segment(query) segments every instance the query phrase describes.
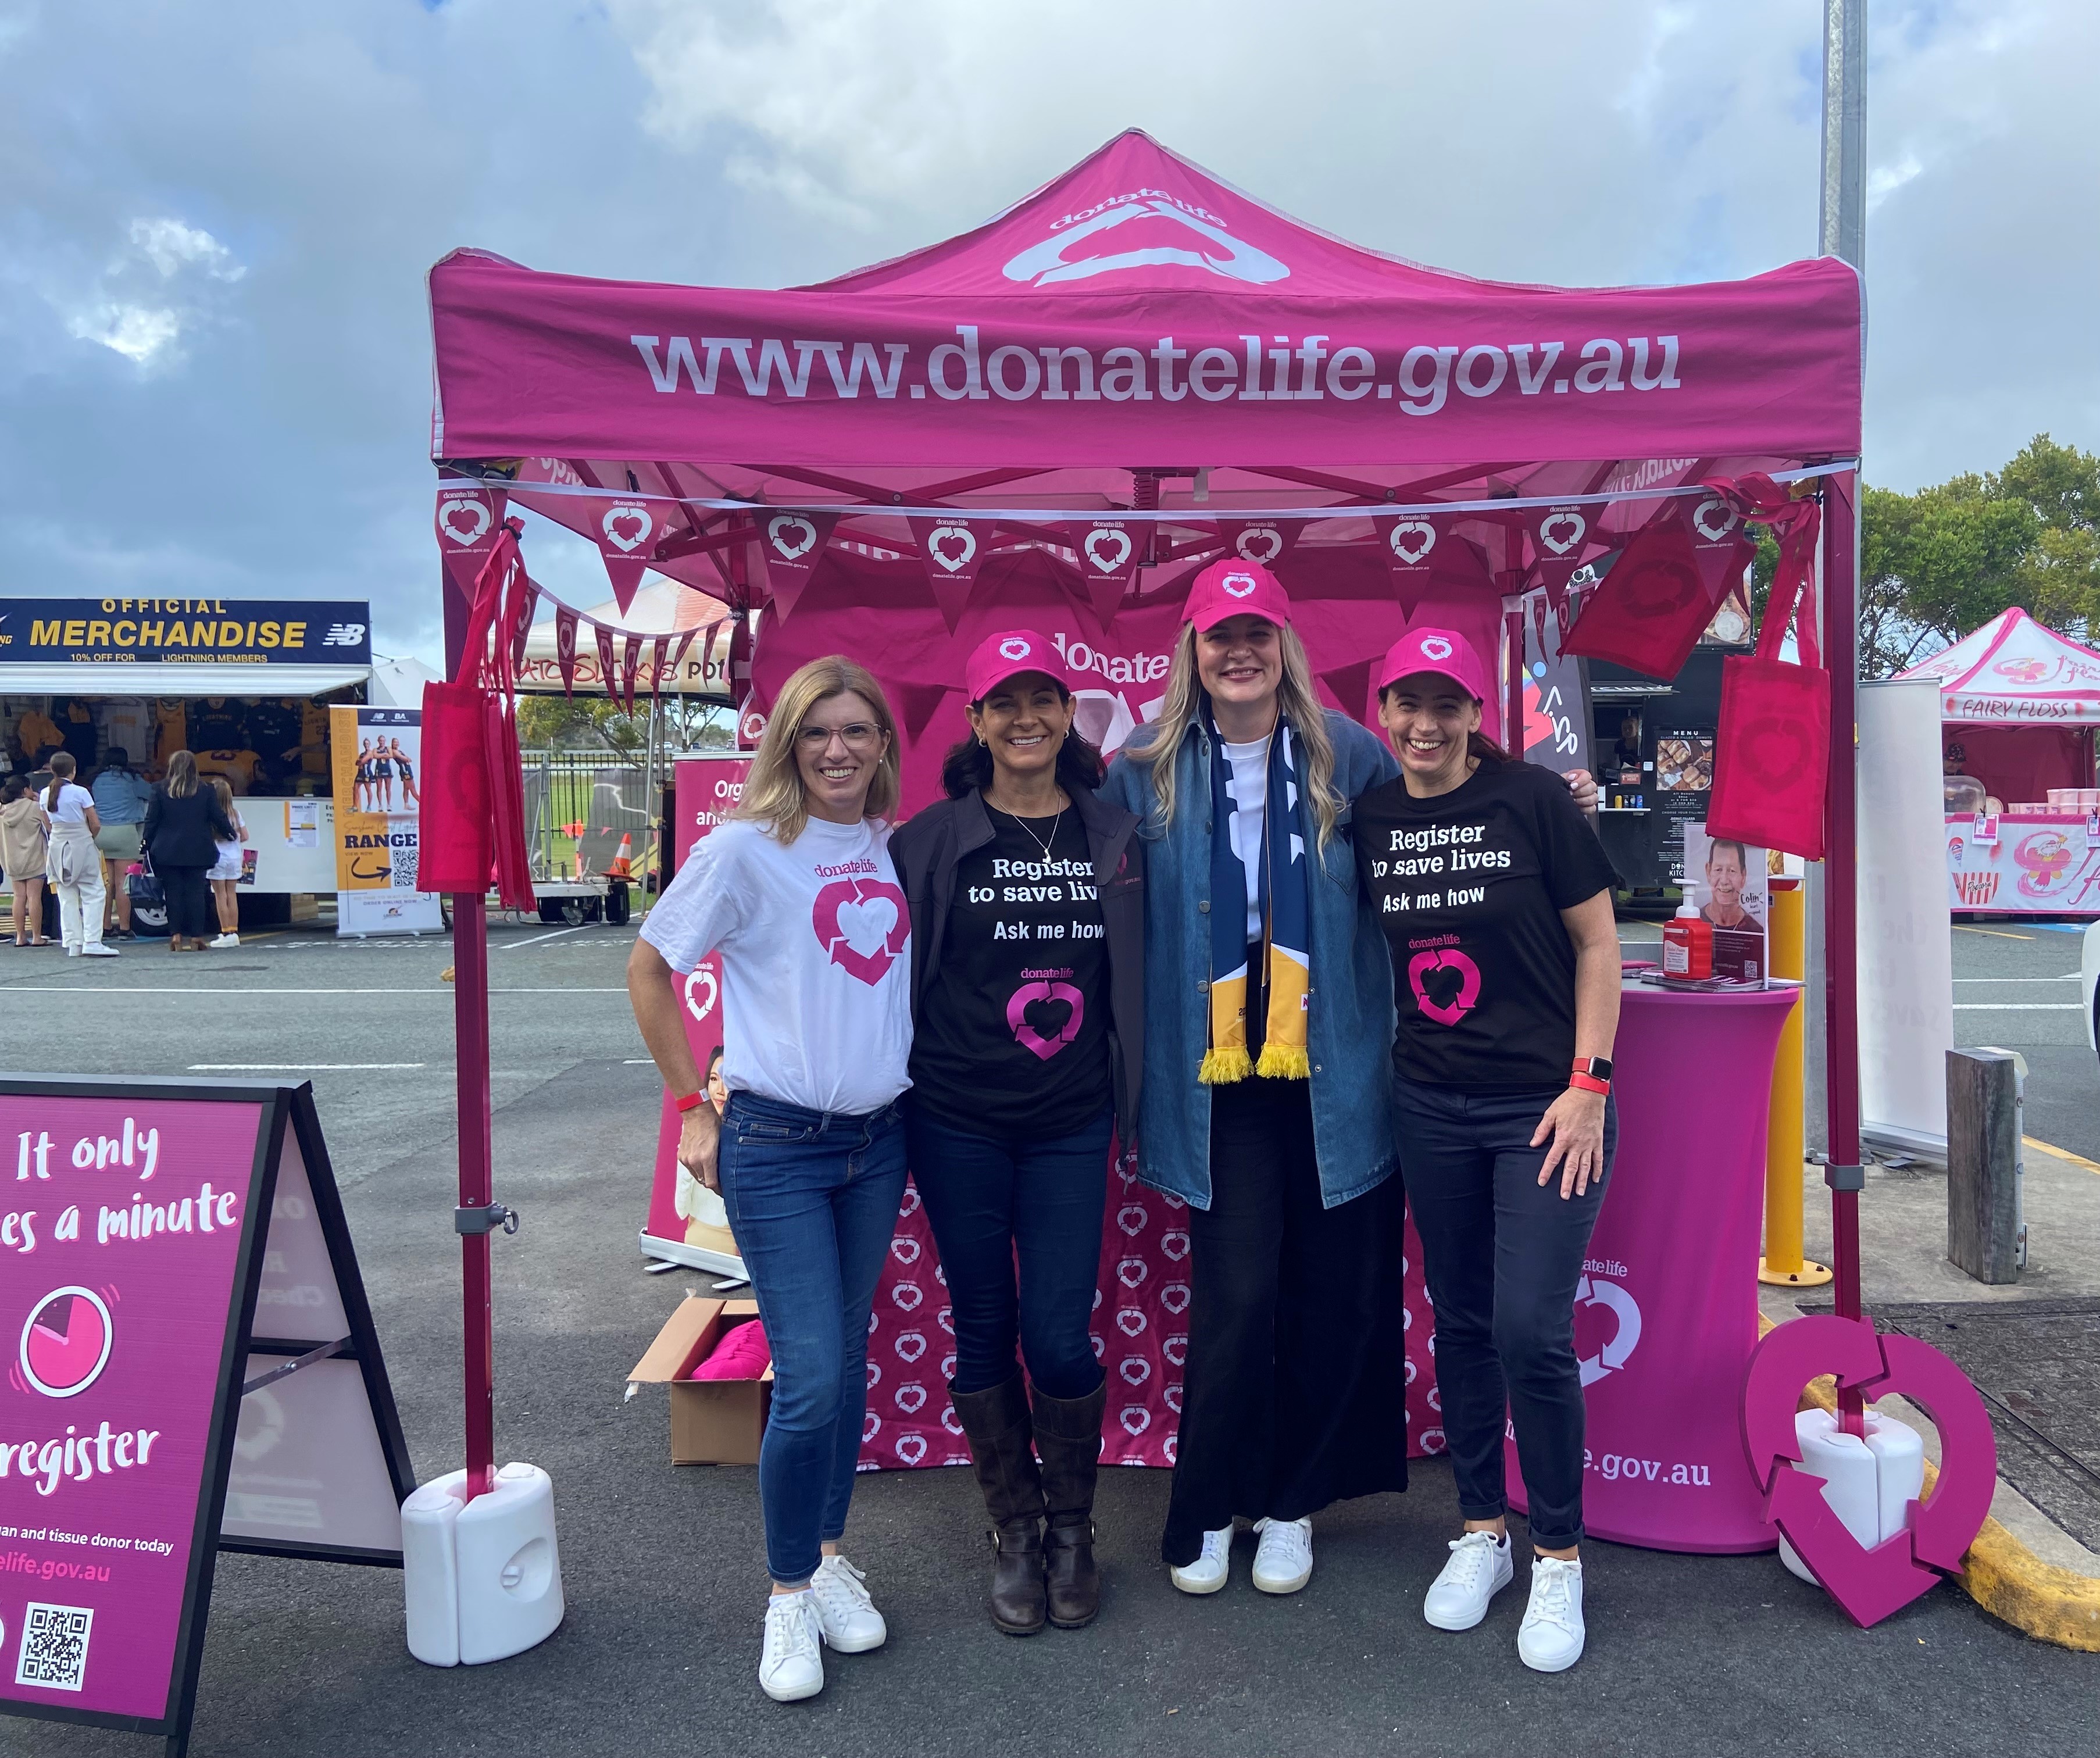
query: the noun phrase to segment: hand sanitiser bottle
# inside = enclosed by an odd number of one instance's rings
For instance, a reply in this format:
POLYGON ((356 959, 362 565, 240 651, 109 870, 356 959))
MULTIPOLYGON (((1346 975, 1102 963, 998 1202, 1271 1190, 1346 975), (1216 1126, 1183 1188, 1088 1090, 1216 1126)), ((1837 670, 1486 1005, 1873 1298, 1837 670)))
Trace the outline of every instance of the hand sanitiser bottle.
POLYGON ((1669 976, 1701 980, 1713 976, 1713 927, 1688 896, 1674 918, 1666 923, 1664 929, 1663 971, 1669 976))

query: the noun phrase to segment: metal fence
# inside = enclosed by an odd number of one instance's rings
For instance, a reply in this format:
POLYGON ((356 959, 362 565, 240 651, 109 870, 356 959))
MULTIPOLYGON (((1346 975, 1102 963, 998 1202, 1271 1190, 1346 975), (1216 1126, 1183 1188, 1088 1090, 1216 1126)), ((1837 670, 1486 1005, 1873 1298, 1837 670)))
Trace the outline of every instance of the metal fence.
POLYGON ((547 879, 604 875, 624 852, 635 875, 656 866, 659 807, 655 773, 641 752, 631 760, 606 751, 527 751, 523 754, 523 786, 528 846, 535 878, 547 879))

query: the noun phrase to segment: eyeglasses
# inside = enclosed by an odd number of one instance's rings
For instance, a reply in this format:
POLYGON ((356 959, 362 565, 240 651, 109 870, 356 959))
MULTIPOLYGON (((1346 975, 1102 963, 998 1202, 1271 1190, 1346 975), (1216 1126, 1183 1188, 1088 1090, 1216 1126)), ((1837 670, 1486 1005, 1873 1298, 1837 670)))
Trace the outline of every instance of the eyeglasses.
POLYGON ((880 728, 870 723, 854 722, 836 729, 805 725, 796 734, 798 749, 814 754, 827 750, 834 737, 841 739, 849 751, 863 751, 878 746, 883 736, 880 728))

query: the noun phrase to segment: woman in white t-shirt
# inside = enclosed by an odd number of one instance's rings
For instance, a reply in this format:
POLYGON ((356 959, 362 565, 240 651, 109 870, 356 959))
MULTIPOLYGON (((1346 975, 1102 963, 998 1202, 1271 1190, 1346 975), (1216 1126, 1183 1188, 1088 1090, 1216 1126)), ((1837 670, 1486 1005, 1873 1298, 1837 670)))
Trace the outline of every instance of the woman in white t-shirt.
POLYGON ((862 1438, 867 1334, 874 1292, 902 1204, 907 1169, 901 1109, 911 1044, 909 913, 887 848, 900 788, 894 721, 880 685, 863 668, 836 655, 804 665, 782 687, 732 820, 702 839, 646 919, 628 969, 630 994, 642 1033, 683 1117, 677 1160, 723 1200, 772 1345, 774 1388, 758 1469, 772 1595, 768 1605, 759 1681, 776 1701, 806 1698, 823 1687, 820 1643, 849 1653, 880 1646, 887 1628, 840 1545, 862 1438), (683 1028, 682 977, 712 951, 720 954, 727 1108, 717 1120, 683 1028))
POLYGON ((49 759, 52 780, 39 798, 49 835, 46 871, 60 898, 63 941, 68 956, 115 957, 117 952, 103 943, 105 888, 100 854, 95 840, 102 826, 90 791, 75 782, 76 763, 72 754, 60 751, 49 759))

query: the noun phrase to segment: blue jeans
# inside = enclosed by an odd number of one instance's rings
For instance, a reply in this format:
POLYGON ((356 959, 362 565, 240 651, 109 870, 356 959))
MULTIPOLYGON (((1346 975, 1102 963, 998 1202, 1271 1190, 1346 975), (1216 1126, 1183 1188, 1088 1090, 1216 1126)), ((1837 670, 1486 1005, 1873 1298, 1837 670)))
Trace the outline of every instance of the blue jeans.
POLYGON ((1113 1116, 1108 1108, 1074 1134, 1048 1140, 1007 1141, 969 1134, 938 1121, 915 1103, 908 1110, 907 1139, 913 1176, 933 1230, 951 1303, 957 1350, 953 1390, 961 1394, 987 1390, 1015 1377, 1018 1343, 1035 1386, 1051 1398, 1071 1400, 1089 1396, 1103 1380, 1089 1332, 1100 1261, 1113 1116))
POLYGON ((1616 1099, 1606 1097, 1601 1177, 1593 1177, 1585 1194, 1562 1200, 1559 1172, 1542 1187, 1537 1180, 1548 1148, 1529 1145, 1541 1118, 1562 1088, 1517 1089, 1485 1095, 1401 1080, 1396 1082, 1392 1113, 1403 1179, 1435 1315, 1436 1377, 1462 1518, 1486 1521, 1506 1513, 1505 1422, 1514 1428, 1533 1544, 1549 1550, 1573 1547, 1582 1540, 1586 1408, 1573 1337, 1573 1298, 1616 1151, 1616 1099))
POLYGON ((907 1174, 900 1103, 864 1117, 823 1113, 743 1092, 731 1093, 723 1121, 719 1157, 721 1193, 753 1288, 772 1352, 775 1387, 760 1456, 759 1478, 770 1574, 783 1585, 804 1582, 819 1565, 821 1544, 841 1538, 851 1499, 866 1403, 866 1344, 873 1295, 898 1219, 907 1174))

